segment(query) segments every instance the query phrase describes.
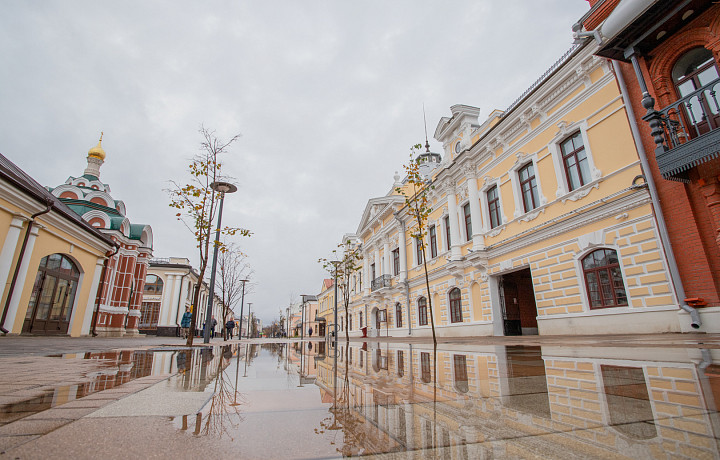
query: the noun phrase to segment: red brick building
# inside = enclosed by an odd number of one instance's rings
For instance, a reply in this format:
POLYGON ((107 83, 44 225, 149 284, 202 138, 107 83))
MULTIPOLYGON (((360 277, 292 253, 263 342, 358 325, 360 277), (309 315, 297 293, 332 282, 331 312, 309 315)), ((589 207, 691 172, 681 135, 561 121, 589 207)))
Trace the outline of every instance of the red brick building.
POLYGON ((142 224, 132 224, 126 216, 125 203, 110 196, 110 186, 100 181, 100 166, 104 163, 105 153, 101 145, 102 137, 97 146, 89 150, 87 158, 88 166, 82 176, 68 178, 64 184, 49 190, 59 199, 91 225, 112 239, 117 246, 116 251, 106 260, 95 304, 92 332, 101 335, 112 336, 137 335, 147 269, 152 253, 153 238, 151 226, 142 224))
POLYGON ((702 307, 699 311, 705 324, 702 330, 711 330, 712 317, 720 314, 720 158, 720 74, 720 4, 709 0, 589 0, 591 9, 574 27, 578 40, 595 40, 601 45, 597 55, 612 60, 623 91, 626 104, 630 104, 634 115, 636 144, 645 151, 647 162, 644 169, 649 182, 654 182, 657 195, 658 220, 664 218, 677 269, 675 287, 689 305, 702 307))

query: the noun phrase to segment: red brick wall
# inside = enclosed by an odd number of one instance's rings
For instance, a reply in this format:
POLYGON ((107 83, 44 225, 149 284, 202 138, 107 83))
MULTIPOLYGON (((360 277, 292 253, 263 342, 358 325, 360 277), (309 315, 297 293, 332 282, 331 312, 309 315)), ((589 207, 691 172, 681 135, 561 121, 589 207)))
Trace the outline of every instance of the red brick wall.
MULTIPOLYGON (((720 251, 715 241, 715 234, 708 210, 695 184, 688 185, 663 179, 657 167, 654 154, 655 146, 648 124, 640 119, 646 112, 641 103, 642 95, 634 72, 630 64, 621 64, 623 75, 630 93, 641 136, 658 190, 659 197, 685 290, 688 297, 702 297, 712 305, 720 305, 720 251)), ((651 95, 655 96, 655 91, 647 74, 647 62, 641 60, 651 95)))

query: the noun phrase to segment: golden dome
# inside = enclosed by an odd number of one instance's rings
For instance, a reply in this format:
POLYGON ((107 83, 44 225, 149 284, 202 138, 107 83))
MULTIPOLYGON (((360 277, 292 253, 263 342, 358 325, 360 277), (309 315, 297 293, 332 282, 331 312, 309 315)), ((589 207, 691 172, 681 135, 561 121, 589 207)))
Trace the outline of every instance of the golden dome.
POLYGON ((101 133, 101 136, 97 145, 89 150, 88 152, 88 156, 89 156, 101 159, 99 160, 104 160, 106 156, 106 154, 101 145, 103 133, 101 133))

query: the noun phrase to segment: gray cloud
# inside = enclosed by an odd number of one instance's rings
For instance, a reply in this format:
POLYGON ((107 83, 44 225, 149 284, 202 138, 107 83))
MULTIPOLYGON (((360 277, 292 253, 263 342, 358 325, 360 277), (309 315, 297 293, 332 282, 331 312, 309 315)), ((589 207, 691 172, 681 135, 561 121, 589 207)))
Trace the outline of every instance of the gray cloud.
MULTIPOLYGON (((453 0, 444 2, 244 1, 142 1, 126 2, 57 0, 38 2, 5 2, 0 20, 0 151, 44 184, 53 186, 84 170, 86 150, 95 145, 100 131, 105 131, 104 146, 108 156, 101 175, 117 199, 125 200, 131 222, 152 224, 155 234, 155 255, 197 258, 191 234, 175 219, 164 190, 169 179, 184 180, 187 161, 199 148, 198 125, 214 128, 221 138, 243 133, 226 158, 226 171, 238 180, 239 192, 227 197, 225 223, 250 228, 255 236, 241 242, 256 273, 258 285, 250 299, 266 322, 287 305, 289 293, 317 293, 324 275, 316 260, 329 254, 344 233, 355 231, 367 199, 387 193, 395 170, 402 170, 410 145, 423 141, 422 107, 425 103, 430 134, 453 103, 481 106, 481 119, 496 108, 504 109, 570 46, 570 25, 588 9, 584 0, 534 2, 519 0, 498 2, 453 0)), ((435 152, 442 147, 430 141, 435 152)))

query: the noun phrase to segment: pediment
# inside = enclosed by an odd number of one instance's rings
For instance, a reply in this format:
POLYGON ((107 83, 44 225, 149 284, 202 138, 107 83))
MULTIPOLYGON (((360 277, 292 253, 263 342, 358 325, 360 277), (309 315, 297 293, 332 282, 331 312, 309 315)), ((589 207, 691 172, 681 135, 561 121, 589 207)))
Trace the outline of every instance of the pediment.
POLYGON ((377 216, 386 216, 388 211, 395 211, 400 206, 404 204, 404 197, 397 195, 392 195, 383 197, 373 198, 368 201, 364 211, 356 233, 359 237, 377 216))

